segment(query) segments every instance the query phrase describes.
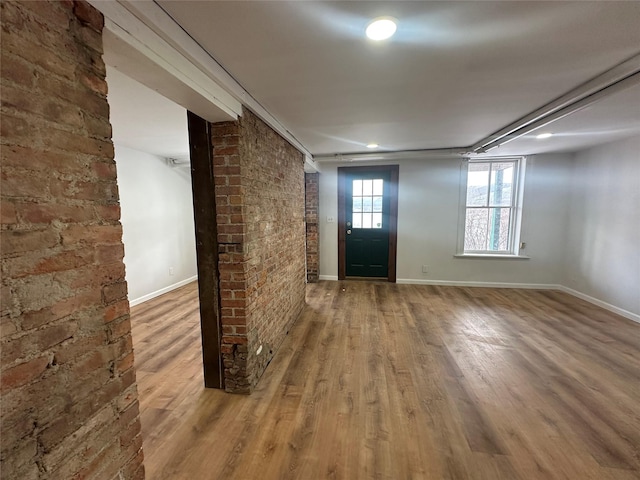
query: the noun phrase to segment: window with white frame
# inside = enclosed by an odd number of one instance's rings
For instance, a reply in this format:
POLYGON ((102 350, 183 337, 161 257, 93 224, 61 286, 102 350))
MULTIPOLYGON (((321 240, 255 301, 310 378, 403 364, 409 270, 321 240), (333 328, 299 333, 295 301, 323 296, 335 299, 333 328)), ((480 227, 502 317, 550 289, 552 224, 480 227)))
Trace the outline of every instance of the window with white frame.
POLYGON ((517 255, 519 251, 519 235, 521 210, 522 184, 525 163, 524 158, 473 159, 468 162, 466 184, 466 198, 464 212, 463 254, 488 254, 517 255))

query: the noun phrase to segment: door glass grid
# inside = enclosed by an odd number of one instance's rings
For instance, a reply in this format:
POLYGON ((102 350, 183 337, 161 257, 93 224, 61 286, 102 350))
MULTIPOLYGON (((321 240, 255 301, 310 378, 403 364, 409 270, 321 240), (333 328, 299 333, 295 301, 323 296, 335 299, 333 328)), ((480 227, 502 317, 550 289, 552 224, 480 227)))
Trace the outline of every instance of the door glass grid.
POLYGON ((365 229, 378 228, 382 228, 382 218, 383 194, 384 184, 383 179, 358 179, 353 180, 352 201, 352 223, 353 228, 361 228, 365 229))

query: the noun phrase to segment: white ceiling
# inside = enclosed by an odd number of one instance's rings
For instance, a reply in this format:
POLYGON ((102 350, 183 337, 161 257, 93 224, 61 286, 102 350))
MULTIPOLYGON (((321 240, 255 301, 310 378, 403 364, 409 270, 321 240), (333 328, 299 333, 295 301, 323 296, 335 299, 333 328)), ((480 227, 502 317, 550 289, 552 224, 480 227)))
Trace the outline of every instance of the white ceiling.
MULTIPOLYGON (((396 151, 468 146, 640 52, 640 2, 529 2, 447 1, 439 2, 365 1, 337 2, 279 1, 156 1, 170 16, 314 155, 363 152, 367 143, 378 142, 384 150, 396 151), (398 19, 398 34, 385 43, 374 43, 364 38, 364 29, 371 18, 386 14, 398 19)), ((640 86, 631 87, 542 129, 556 134, 543 142, 529 135, 494 150, 491 154, 529 154, 550 151, 572 151, 640 133, 640 86)), ((134 103, 131 95, 121 103, 123 117, 133 116, 134 103)), ((109 79, 109 86, 115 97, 120 87, 109 79)), ((154 122, 165 120, 163 115, 154 115, 154 122)), ((153 140, 154 148, 160 149, 162 143, 153 140)), ((135 124, 127 128, 130 137, 135 124)), ((114 116, 114 139, 117 128, 114 116)))

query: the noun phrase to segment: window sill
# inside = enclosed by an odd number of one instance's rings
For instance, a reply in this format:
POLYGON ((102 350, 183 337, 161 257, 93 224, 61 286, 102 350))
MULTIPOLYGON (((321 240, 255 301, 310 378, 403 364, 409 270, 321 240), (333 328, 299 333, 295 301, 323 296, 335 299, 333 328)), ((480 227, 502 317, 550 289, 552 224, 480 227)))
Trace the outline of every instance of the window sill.
POLYGON ((454 258, 486 259, 511 260, 527 260, 531 258, 531 257, 524 255, 502 254, 455 254, 454 258))

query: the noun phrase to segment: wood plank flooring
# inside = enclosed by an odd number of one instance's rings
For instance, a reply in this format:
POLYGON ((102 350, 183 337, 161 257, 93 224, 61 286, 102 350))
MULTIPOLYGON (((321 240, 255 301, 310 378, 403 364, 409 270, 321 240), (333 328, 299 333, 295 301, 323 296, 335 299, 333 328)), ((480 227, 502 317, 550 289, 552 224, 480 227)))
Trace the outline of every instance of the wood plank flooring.
POLYGON ((239 396, 202 388, 197 289, 195 283, 131 309, 147 472, 148 479, 236 479, 240 480, 311 479, 504 479, 631 480, 640 478, 640 325, 568 295, 551 291, 399 285, 373 282, 347 281, 309 284, 306 307, 267 370, 253 396, 239 396))

